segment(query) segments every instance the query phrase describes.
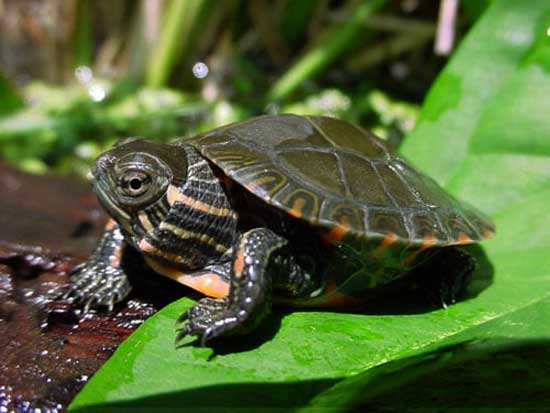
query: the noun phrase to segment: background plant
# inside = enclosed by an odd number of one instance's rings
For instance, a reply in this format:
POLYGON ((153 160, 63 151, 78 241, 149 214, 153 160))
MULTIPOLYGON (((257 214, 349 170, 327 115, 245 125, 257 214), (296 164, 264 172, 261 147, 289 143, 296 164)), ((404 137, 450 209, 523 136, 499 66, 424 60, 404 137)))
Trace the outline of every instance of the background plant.
MULTIPOLYGON (((396 145, 414 124, 418 104, 445 60, 432 52, 438 12, 434 4, 419 1, 239 0, 218 1, 208 0, 120 0, 21 1, 3 0, 0 9, 0 95, 0 157, 30 171, 84 174, 95 157, 118 138, 130 135, 143 135, 151 139, 167 140, 259 114, 283 112, 331 114, 371 127, 396 145), (208 73, 200 73, 199 61, 205 63, 208 73)), ((485 1, 464 1, 455 29, 460 36, 476 19, 485 1)))

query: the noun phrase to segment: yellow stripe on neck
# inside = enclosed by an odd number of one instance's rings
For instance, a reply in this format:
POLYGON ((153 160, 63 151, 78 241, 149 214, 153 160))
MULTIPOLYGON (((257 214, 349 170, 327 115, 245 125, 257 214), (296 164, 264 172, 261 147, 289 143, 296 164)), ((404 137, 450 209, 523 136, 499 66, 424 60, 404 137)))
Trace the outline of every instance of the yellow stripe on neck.
POLYGON ((232 209, 226 208, 218 208, 197 200, 181 193, 177 187, 170 185, 167 191, 167 199, 168 203, 172 206, 176 203, 181 203, 186 205, 194 209, 213 215, 225 217, 226 216, 232 216, 234 213, 232 209))

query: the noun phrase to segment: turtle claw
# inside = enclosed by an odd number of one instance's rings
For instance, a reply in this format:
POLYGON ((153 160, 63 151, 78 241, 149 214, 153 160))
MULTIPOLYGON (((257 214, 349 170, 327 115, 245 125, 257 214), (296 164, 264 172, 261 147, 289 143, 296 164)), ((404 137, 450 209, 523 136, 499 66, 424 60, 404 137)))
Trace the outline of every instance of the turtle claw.
POLYGON ((84 314, 88 314, 93 306, 94 300, 95 302, 94 298, 90 298, 92 299, 87 300, 85 304, 82 309, 82 313, 84 314))
POLYGON ((119 268, 111 267, 102 263, 85 262, 76 266, 69 272, 70 276, 70 285, 67 291, 62 294, 59 299, 81 306, 83 314, 89 313, 92 309, 100 307, 106 307, 108 311, 112 311, 116 303, 120 302, 129 294, 131 287, 124 272, 119 268))
POLYGON ((72 267, 70 271, 69 269, 68 275, 71 276, 79 272, 85 267, 86 263, 87 262, 82 262, 72 267))
POLYGON ((200 346, 202 347, 206 347, 206 343, 211 340, 214 336, 214 331, 215 331, 213 327, 210 327, 205 331, 200 340, 200 346))
POLYGON ((188 320, 189 318, 189 311, 185 311, 185 312, 181 314, 178 318, 176 322, 176 326, 188 320))
POLYGON ((75 292, 74 291, 75 289, 73 285, 70 285, 68 289, 58 298, 61 300, 66 301, 70 303, 73 303, 76 299, 76 297, 74 295, 75 292))
POLYGON ((187 326, 179 330, 175 340, 175 344, 177 347, 190 332, 189 326, 187 326))

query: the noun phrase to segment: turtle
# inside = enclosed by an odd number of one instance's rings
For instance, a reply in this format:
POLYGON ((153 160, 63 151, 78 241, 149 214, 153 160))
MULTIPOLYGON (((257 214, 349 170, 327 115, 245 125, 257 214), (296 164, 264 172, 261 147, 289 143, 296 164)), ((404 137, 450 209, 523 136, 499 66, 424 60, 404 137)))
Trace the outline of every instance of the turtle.
POLYGON ((149 268, 205 295, 177 319, 177 344, 187 336, 196 336, 203 346, 217 338, 250 333, 267 318, 274 304, 304 307, 359 306, 369 294, 413 272, 427 273, 435 264, 441 280, 437 285, 445 303, 452 302, 475 267, 475 260, 463 245, 479 242, 494 235, 495 226, 486 215, 449 194, 433 180, 387 149, 384 141, 362 128, 332 117, 281 114, 262 116, 224 126, 188 139, 180 139, 168 144, 149 141, 138 137, 126 138, 98 157, 92 169, 93 188, 110 218, 89 259, 71 270, 70 287, 64 297, 87 311, 93 308, 109 308, 127 297, 132 289, 124 262, 125 250, 137 251, 149 268))

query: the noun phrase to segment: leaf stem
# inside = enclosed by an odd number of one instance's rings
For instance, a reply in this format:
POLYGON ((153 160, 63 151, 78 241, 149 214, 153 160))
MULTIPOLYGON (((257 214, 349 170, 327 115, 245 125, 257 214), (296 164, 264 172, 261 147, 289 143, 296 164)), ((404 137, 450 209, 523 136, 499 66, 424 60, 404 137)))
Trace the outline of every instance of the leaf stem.
POLYGON ((76 26, 74 36, 74 65, 79 66, 83 65, 88 66, 92 65, 93 53, 93 42, 91 14, 91 5, 89 0, 81 0, 77 3, 76 18, 76 26))
POLYGON ((191 38, 199 22, 199 17, 204 9, 205 5, 209 4, 209 0, 173 0, 165 13, 163 20, 164 26, 161 31, 159 41, 150 58, 150 63, 147 69, 146 78, 146 85, 150 87, 163 87, 167 82, 174 66, 180 56, 189 54, 192 45, 191 38))
POLYGON ((16 90, 2 72, 0 72, 0 116, 4 115, 8 113, 16 111, 24 106, 24 102, 21 96, 17 92, 16 90))
POLYGON ((290 68, 273 86, 267 94, 268 101, 282 101, 295 91, 297 87, 305 81, 316 76, 324 69, 332 63, 348 49, 364 27, 364 20, 383 6, 386 0, 372 0, 362 2, 354 11, 347 22, 326 31, 321 37, 326 40, 309 51, 290 68))

